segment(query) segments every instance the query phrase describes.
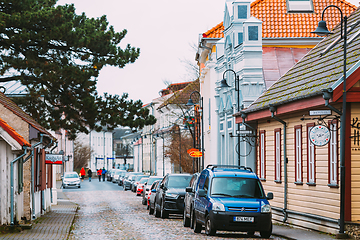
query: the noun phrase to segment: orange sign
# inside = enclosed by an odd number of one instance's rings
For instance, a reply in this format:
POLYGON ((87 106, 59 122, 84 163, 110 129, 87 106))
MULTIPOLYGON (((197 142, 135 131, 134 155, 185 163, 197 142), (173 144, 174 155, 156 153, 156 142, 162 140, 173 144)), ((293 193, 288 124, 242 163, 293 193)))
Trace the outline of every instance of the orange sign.
POLYGON ((195 158, 202 157, 202 152, 198 151, 194 151, 189 154, 190 156, 195 158))
POLYGON ((195 148, 190 148, 192 149, 188 149, 187 152, 189 154, 194 151, 199 151, 199 150, 195 148))

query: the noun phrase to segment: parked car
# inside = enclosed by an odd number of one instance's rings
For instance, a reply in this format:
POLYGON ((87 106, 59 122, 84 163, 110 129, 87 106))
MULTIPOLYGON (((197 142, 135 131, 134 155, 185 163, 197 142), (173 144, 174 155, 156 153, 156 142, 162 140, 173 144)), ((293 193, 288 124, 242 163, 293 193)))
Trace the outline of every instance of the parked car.
POLYGON ((241 166, 224 166, 210 165, 201 172, 196 188, 194 200, 193 218, 194 224, 194 232, 200 233, 204 224, 206 235, 215 235, 217 230, 230 231, 241 231, 246 232, 250 235, 253 235, 255 231, 259 231, 262 238, 270 238, 272 231, 272 219, 271 208, 268 200, 273 199, 273 194, 269 192, 266 197, 261 183, 258 177, 250 168, 241 166))
POLYGON ((151 186, 152 186, 153 182, 157 181, 155 180, 159 180, 163 179, 163 177, 157 176, 150 176, 147 181, 144 185, 144 189, 142 195, 142 203, 143 205, 147 205, 148 194, 149 194, 151 186))
POLYGON ((112 180, 112 176, 113 172, 117 169, 112 169, 108 170, 105 174, 105 178, 106 176, 107 181, 111 181, 112 180))
POLYGON ((138 184, 137 183, 136 191, 136 195, 138 196, 142 195, 142 194, 144 190, 145 183, 146 183, 149 177, 148 175, 147 177, 145 177, 141 178, 138 184))
POLYGON ((81 182, 79 176, 77 172, 65 172, 62 178, 62 186, 65 190, 66 187, 76 187, 80 188, 81 186, 81 182))
POLYGON ((159 184, 161 181, 162 180, 157 180, 155 181, 154 181, 150 188, 150 191, 148 195, 147 203, 148 207, 147 208, 149 211, 149 215, 152 215, 154 212, 155 205, 155 201, 156 191, 158 190, 159 184))
POLYGON ((196 190, 196 186, 200 173, 194 173, 191 179, 188 187, 186 187, 186 192, 184 200, 184 210, 183 223, 184 227, 188 227, 193 228, 193 225, 190 223, 193 223, 191 214, 193 209, 195 192, 196 190))
POLYGON ((120 174, 118 179, 117 182, 119 186, 122 186, 123 184, 123 182, 126 176, 127 176, 131 173, 129 172, 124 172, 120 174))
POLYGON ((112 173, 112 180, 110 180, 114 183, 116 183, 120 180, 119 179, 121 173, 125 173, 126 172, 125 170, 115 169, 112 173))
POLYGON ((144 173, 138 172, 132 172, 130 173, 128 174, 130 175, 126 175, 123 181, 123 187, 125 191, 127 190, 131 190, 132 184, 132 183, 135 179, 136 174, 137 175, 141 175, 144 173))
POLYGON ((150 176, 146 175, 138 175, 136 176, 135 177, 133 182, 132 180, 131 186, 131 190, 132 192, 136 192, 137 188, 137 186, 140 182, 141 179, 145 177, 149 178, 148 177, 150 176))
POLYGON ((185 192, 185 188, 189 185, 192 175, 188 174, 167 174, 160 183, 159 188, 156 193, 155 200, 155 206, 154 213, 155 217, 167 218, 169 215, 169 213, 178 213, 183 214, 185 192))

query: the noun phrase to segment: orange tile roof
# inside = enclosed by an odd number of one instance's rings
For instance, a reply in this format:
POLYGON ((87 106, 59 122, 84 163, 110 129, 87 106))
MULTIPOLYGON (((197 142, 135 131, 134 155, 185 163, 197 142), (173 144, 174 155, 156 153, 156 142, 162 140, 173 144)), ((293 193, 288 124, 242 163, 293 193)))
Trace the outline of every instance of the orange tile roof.
MULTIPOLYGON (((347 16, 357 8, 356 6, 343 0, 313 0, 314 9, 314 13, 287 13, 286 0, 257 0, 251 3, 251 15, 262 21, 262 32, 263 38, 298 38, 319 37, 315 34, 311 34, 310 32, 316 29, 318 23, 321 19, 321 14, 324 8, 329 5, 336 5, 342 10, 343 14, 347 16)), ((334 28, 341 20, 340 12, 334 8, 330 8, 326 10, 324 17, 328 25, 329 30, 334 28)), ((224 29, 222 22, 202 35, 205 38, 220 38, 224 37, 223 31, 224 29)))
POLYGON ((30 146, 28 147, 32 146, 19 134, 10 126, 2 119, 0 117, 0 127, 1 127, 13 138, 22 146, 30 146))

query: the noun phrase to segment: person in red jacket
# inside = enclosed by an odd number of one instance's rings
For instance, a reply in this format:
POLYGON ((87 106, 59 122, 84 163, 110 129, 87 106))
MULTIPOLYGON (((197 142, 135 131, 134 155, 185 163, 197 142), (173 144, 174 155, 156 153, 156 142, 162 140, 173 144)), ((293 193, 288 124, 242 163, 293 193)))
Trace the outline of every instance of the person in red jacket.
POLYGON ((99 181, 100 183, 101 181, 102 170, 100 169, 97 170, 97 174, 99 181))
POLYGON ((86 174, 85 171, 84 167, 82 167, 80 171, 81 179, 83 180, 86 174))

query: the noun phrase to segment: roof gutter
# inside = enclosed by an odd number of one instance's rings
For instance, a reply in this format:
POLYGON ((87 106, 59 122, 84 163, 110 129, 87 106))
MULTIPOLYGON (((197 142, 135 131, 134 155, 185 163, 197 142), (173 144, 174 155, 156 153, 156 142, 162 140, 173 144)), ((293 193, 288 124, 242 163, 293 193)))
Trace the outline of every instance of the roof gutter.
POLYGON ((24 153, 13 160, 11 161, 10 168, 10 185, 11 191, 10 195, 11 199, 10 204, 10 212, 11 212, 10 216, 11 226, 15 225, 14 224, 14 194, 15 196, 14 187, 14 163, 18 161, 20 159, 24 157, 27 153, 27 146, 23 146, 24 152, 24 153))
POLYGON ((284 206, 282 210, 284 215, 283 222, 286 222, 288 216, 287 211, 287 194, 288 190, 287 171, 287 165, 288 161, 286 153, 287 153, 286 140, 286 122, 279 118, 275 116, 276 108, 276 107, 270 104, 270 108, 269 109, 271 113, 271 117, 279 122, 283 124, 283 136, 284 134, 283 140, 283 144, 284 166, 284 206))

